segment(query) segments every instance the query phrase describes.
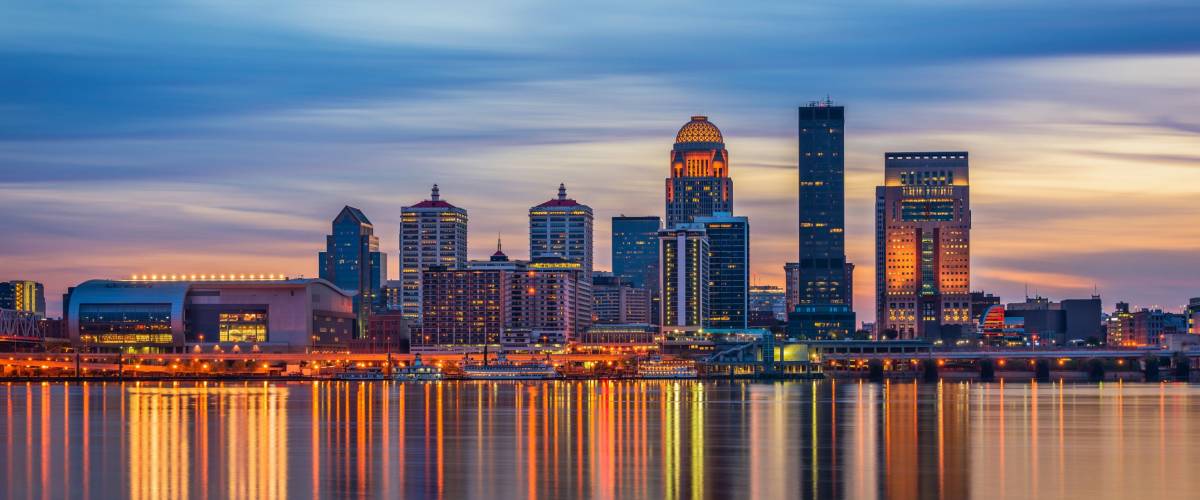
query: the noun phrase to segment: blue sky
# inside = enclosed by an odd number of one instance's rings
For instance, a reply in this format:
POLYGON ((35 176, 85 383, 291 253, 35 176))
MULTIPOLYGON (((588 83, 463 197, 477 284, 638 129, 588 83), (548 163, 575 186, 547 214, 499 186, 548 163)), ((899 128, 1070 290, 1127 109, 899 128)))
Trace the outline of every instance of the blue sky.
POLYGON ((514 257, 527 252, 525 209, 552 196, 559 182, 597 211, 597 265, 608 267, 608 217, 660 213, 668 153, 675 131, 693 114, 707 114, 725 133, 739 214, 752 218, 754 271, 759 282, 782 284, 782 265, 795 256, 795 106, 828 95, 847 107, 847 234, 860 318, 872 319, 872 187, 881 180, 884 150, 963 149, 972 152, 973 286, 1018 301, 1025 287, 1056 298, 1085 295, 1098 285, 1108 307, 1116 300, 1175 309, 1200 290, 1200 53, 1200 6, 1192 2, 660 2, 204 2, 60 2, 0 4, 0 143, 1 279, 30 278, 46 282, 52 305, 67 286, 87 279, 147 272, 316 274, 316 257, 330 220, 344 203, 360 207, 373 219, 394 267, 399 207, 422 200, 436 181, 445 198, 471 211, 471 254, 486 256, 498 231, 514 257))

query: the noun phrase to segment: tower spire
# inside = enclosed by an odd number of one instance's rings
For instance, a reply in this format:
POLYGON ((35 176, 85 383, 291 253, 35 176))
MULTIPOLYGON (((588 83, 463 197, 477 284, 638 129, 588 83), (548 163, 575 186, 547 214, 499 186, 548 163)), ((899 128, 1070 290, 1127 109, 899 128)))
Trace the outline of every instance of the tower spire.
POLYGON ((431 191, 431 201, 439 201, 440 197, 439 188, 437 184, 434 184, 431 191))
POLYGON ((499 231, 497 234, 497 253, 502 253, 502 249, 501 234, 499 231))
POLYGON ((558 192, 558 199, 561 200, 566 200, 566 196, 567 196, 566 192, 565 183, 560 183, 559 189, 558 192))

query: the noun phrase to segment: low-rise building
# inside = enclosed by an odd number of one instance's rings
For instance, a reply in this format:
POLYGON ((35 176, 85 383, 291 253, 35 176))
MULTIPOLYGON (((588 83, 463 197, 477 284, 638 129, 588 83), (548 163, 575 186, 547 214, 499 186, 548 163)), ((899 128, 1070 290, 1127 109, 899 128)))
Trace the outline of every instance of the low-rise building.
POLYGON ((74 344, 97 349, 135 349, 147 352, 182 352, 190 350, 255 350, 277 352, 301 352, 317 348, 334 348, 346 345, 354 336, 356 328, 352 296, 323 279, 272 279, 262 276, 239 276, 234 278, 194 276, 137 278, 130 280, 91 280, 74 287, 64 308, 67 313, 66 331, 74 344))

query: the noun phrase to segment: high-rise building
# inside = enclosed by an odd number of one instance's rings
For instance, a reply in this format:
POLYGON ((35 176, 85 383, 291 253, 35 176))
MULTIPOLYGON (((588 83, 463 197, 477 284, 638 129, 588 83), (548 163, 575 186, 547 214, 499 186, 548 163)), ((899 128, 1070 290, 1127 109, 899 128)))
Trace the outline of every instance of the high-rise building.
POLYGON ((557 256, 580 263, 586 277, 590 280, 593 269, 593 212, 591 208, 567 197, 565 185, 560 184, 557 198, 542 203, 529 209, 530 259, 557 256))
POLYGON ((799 129, 799 255, 796 286, 798 295, 796 308, 789 313, 789 336, 796 338, 845 338, 855 331, 855 315, 852 308, 852 291, 848 272, 854 268, 846 261, 844 237, 844 108, 826 101, 812 103, 798 109, 799 129))
POLYGON ((612 218, 612 256, 613 274, 632 287, 647 289, 649 298, 650 323, 657 323, 659 319, 658 307, 660 294, 658 289, 659 273, 659 244, 658 233, 661 228, 661 219, 656 216, 634 217, 619 216, 612 218))
POLYGON ((326 251, 319 253, 319 276, 354 296, 353 303, 357 321, 355 338, 366 338, 369 315, 374 308, 383 308, 384 298, 381 291, 386 275, 386 254, 379 251, 378 237, 373 234, 373 225, 361 210, 346 205, 332 223, 332 233, 327 236, 326 251))
POLYGON ((593 274, 593 289, 594 305, 592 313, 595 323, 610 324, 647 324, 652 323, 650 311, 650 301, 649 292, 646 288, 634 286, 623 278, 612 273, 598 273, 593 274))
POLYGON ((45 317, 45 307, 44 288, 42 284, 34 281, 24 280, 15 280, 7 282, 0 282, 0 309, 5 309, 32 313, 39 317, 45 317))
POLYGON ((693 222, 695 217, 712 215, 718 212, 733 212, 733 185, 729 173, 729 159, 720 130, 704 116, 694 116, 678 131, 674 147, 670 154, 671 172, 666 181, 666 229, 673 229, 677 224, 693 222))
POLYGON ((750 274, 749 222, 747 217, 719 212, 711 216, 699 216, 694 219, 696 224, 703 225, 709 243, 708 300, 708 315, 704 326, 715 328, 748 328, 748 319, 750 274))
POLYGON ((556 256, 547 256, 533 259, 513 273, 511 307, 507 326, 510 331, 520 331, 527 335, 526 343, 544 347, 561 346, 578 338, 592 323, 593 296, 591 279, 580 262, 556 256))
POLYGON ((475 350, 486 345, 498 345, 506 325, 510 307, 513 271, 499 269, 456 269, 445 266, 434 266, 425 270, 421 281, 423 302, 421 323, 412 336, 410 346, 413 351, 475 350))
POLYGON ((591 324, 591 284, 583 279, 583 271, 580 263, 555 256, 539 258, 532 261, 509 261, 502 251, 498 250, 488 261, 471 261, 465 268, 453 269, 443 266, 435 266, 425 271, 422 281, 423 291, 422 325, 412 337, 412 350, 419 351, 481 350, 485 345, 524 348, 557 348, 581 335, 591 324))
POLYGON ((411 206, 402 207, 399 240, 399 256, 401 291, 401 308, 406 318, 418 322, 421 316, 421 277, 424 270, 436 265, 455 269, 465 267, 467 259, 468 214, 466 210, 455 206, 440 198, 439 187, 435 184, 432 189, 430 198, 411 206))
POLYGON ((885 183, 876 189, 876 229, 877 319, 880 335, 893 335, 900 339, 923 338, 927 339, 954 338, 971 322, 970 271, 969 245, 971 221, 968 175, 968 152, 885 152, 885 183))
POLYGON ((660 266, 661 270, 660 287, 662 291, 662 327, 703 327, 709 315, 709 241, 703 224, 680 224, 659 232, 660 244, 660 266))

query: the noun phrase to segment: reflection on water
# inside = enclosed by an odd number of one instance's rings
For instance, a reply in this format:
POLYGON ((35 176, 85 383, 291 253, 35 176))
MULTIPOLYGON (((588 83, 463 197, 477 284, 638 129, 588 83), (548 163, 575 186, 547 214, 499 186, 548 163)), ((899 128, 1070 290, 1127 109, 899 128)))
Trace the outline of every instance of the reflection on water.
POLYGON ((189 384, 6 384, 1 386, 0 495, 6 498, 339 498, 347 496, 430 498, 715 498, 738 497, 767 498, 1193 498, 1200 489, 1200 475, 1190 472, 1200 450, 1200 387, 1174 384, 1126 385, 915 383, 802 382, 769 384, 659 381, 597 382, 399 384, 395 383, 189 384))

